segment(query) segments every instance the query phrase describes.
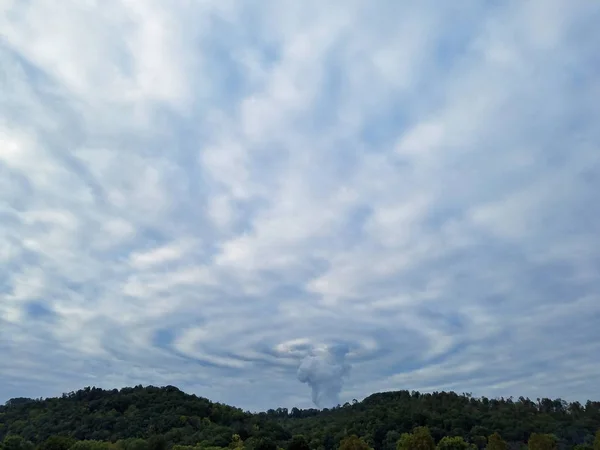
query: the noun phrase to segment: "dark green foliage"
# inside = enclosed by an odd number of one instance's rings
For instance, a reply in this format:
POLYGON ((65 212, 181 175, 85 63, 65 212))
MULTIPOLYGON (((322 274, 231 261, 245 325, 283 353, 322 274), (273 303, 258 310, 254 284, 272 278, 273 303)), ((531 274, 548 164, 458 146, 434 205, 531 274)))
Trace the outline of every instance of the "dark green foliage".
POLYGON ((470 442, 474 445, 477 450, 482 450, 486 448, 487 446, 487 439, 485 436, 474 434, 472 432, 470 442))
POLYGON ((311 450, 304 436, 302 435, 295 435, 290 442, 287 447, 287 450, 311 450))
POLYGON ((339 450, 371 450, 368 444, 362 439, 355 435, 350 436, 345 438, 340 442, 339 450))
POLYGON ((549 434, 533 433, 530 437, 528 441, 528 450, 556 450, 557 446, 557 441, 555 437, 549 434))
MULTIPOLYGON (((0 408, 0 439, 8 433, 17 434, 39 445, 53 435, 69 436, 79 440, 97 440, 114 442, 121 439, 138 438, 147 439, 154 435, 162 435, 170 443, 193 445, 206 441, 207 445, 227 446, 236 427, 251 429, 253 416, 239 409, 215 403, 203 398, 186 394, 171 386, 162 388, 139 386, 110 391, 94 388, 88 388, 52 399, 11 402, 0 408)), ((138 448, 128 448, 125 450, 149 450, 138 448)), ((141 444, 133 442, 133 446, 141 444)))
POLYGON ((435 443, 430 431, 427 427, 419 426, 421 427, 416 427, 412 433, 403 433, 400 438, 397 445, 397 450, 435 450, 435 443))
POLYGON ((0 408, 0 450, 254 450, 258 449, 319 450, 338 450, 342 442, 376 450, 411 450, 415 449, 432 450, 437 442, 439 447, 463 446, 462 442, 480 450, 522 450, 531 435, 530 449, 535 450, 566 450, 582 444, 578 450, 600 450, 600 402, 568 403, 560 400, 498 399, 476 398, 451 392, 422 393, 403 391, 374 394, 364 400, 321 411, 280 408, 261 413, 253 414, 192 395, 188 395, 171 386, 161 388, 139 386, 118 390, 88 388, 51 399, 13 399, 0 408), (462 439, 444 439, 455 436, 462 439))
MULTIPOLYGON (((103 441, 87 440, 78 441, 70 447, 70 450, 113 450, 114 445, 108 442, 103 441)), ((118 450, 124 450, 123 448, 118 450)))
POLYGON ((148 439, 147 444, 147 450, 167 450, 168 445, 167 441, 164 436, 160 435, 153 435, 148 439))
POLYGON ((375 394, 356 404, 332 409, 315 414, 300 412, 301 419, 272 416, 293 434, 303 434, 311 441, 313 436, 327 433, 339 441, 344 435, 355 434, 363 437, 377 450, 392 450, 388 436, 410 433, 417 426, 427 426, 436 443, 445 436, 462 436, 467 442, 475 443, 474 436, 484 436, 497 431, 510 445, 510 449, 520 449, 520 445, 526 442, 532 432, 555 434, 567 448, 586 441, 588 436, 592 437, 600 425, 600 402, 588 402, 583 406, 576 403, 570 405, 560 400, 542 400, 535 402, 525 398, 513 399, 502 399, 474 398, 469 395, 461 395, 451 392, 423 394, 417 392, 397 391, 375 394))
POLYGON ((244 446, 243 440, 241 439, 240 435, 236 434, 234 434, 230 443, 229 444, 228 448, 231 450, 238 450, 243 448, 244 446))
POLYGON ((39 450, 69 450, 76 442, 76 440, 70 437, 62 436, 51 436, 43 442, 39 447, 39 450))
POLYGON ((442 438, 437 445, 437 450, 474 450, 475 446, 466 442, 463 438, 459 436, 455 436, 451 437, 447 436, 442 438))
POLYGON ((18 435, 9 435, 4 438, 2 444, 2 450, 33 450, 35 445, 31 442, 24 439, 18 435))
POLYGON ((508 448, 507 444, 498 433, 493 433, 493 434, 489 436, 487 445, 486 449, 489 450, 507 450, 508 448))
POLYGON ((254 447, 254 450, 278 450, 278 448, 274 441, 271 440, 267 438, 260 438, 254 447))
POLYGON ((129 439, 121 440, 117 442, 119 450, 148 450, 148 444, 146 440, 138 438, 131 438, 129 439))

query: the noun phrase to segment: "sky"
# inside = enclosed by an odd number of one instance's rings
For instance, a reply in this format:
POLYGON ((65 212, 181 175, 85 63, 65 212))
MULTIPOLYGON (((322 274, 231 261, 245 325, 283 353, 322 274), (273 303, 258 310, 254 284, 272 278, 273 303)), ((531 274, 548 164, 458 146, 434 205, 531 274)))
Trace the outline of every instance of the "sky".
POLYGON ((91 386, 174 385, 187 392, 254 411, 280 407, 311 407, 321 394, 321 406, 358 399, 383 390, 453 391, 488 397, 519 396, 596 400, 600 371, 600 107, 600 2, 585 0, 432 1, 360 0, 101 0, 0 0, 0 403, 17 396, 47 397, 91 386))

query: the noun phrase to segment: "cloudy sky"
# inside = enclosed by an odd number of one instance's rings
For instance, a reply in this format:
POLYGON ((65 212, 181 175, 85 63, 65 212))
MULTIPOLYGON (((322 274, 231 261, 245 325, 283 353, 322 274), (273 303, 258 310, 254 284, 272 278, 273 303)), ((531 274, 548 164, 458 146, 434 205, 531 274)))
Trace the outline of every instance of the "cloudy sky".
POLYGON ((600 376, 600 201, 600 2, 586 0, 440 1, 304 0, 0 0, 0 403, 14 396, 50 396, 92 385, 109 388, 140 384, 175 385, 186 391, 253 410, 312 405, 310 387, 298 381, 297 370, 305 357, 322 358, 329 348, 347 348, 350 352, 328 361, 349 367, 339 399, 344 402, 386 389, 451 390, 489 396, 525 395, 582 400, 595 396, 600 376))

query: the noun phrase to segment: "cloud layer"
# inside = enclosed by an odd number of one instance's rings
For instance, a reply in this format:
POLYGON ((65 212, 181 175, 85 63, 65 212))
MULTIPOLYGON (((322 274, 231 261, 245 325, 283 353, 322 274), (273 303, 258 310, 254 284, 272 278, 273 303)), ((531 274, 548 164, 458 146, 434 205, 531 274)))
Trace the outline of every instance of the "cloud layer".
POLYGON ((522 395, 584 399, 595 396, 600 371, 600 126, 600 29, 600 4, 588 1, 541 0, 497 2, 296 1, 98 1, 1 0, 0 5, 0 365, 0 398, 53 395, 90 385, 109 387, 138 384, 167 384, 248 409, 311 405, 310 390, 296 379, 300 362, 323 346, 344 345, 352 370, 339 396, 342 402, 384 389, 454 390, 482 395, 522 395))

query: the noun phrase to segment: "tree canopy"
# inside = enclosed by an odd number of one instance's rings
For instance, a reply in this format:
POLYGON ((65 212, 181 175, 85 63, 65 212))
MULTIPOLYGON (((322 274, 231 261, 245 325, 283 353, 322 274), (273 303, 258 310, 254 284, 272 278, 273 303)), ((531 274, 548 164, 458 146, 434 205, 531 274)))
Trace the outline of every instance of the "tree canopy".
POLYGON ((456 449, 520 450, 524 445, 533 450, 600 450, 600 402, 589 401, 584 404, 547 399, 507 398, 492 399, 451 392, 426 393, 399 391, 374 394, 364 399, 325 410, 280 408, 258 413, 252 413, 200 397, 186 394, 175 387, 137 387, 107 390, 90 387, 55 398, 43 399, 16 398, 0 407, 0 450, 291 450, 369 450, 443 450, 456 449))

